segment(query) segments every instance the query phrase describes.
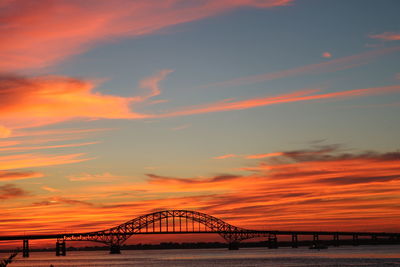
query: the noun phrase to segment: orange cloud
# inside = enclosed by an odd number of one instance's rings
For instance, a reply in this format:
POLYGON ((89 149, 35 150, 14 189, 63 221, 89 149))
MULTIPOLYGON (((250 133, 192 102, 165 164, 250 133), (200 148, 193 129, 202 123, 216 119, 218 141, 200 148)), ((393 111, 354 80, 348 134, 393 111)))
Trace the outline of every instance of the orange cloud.
MULTIPOLYGON (((258 163, 248 175, 220 175, 196 178, 178 178, 149 174, 147 180, 140 183, 100 185, 63 190, 63 197, 56 196, 48 198, 24 198, 25 203, 11 203, 15 208, 4 209, 0 223, 0 229, 13 229, 9 234, 34 233, 55 233, 64 232, 66 228, 88 231, 112 227, 138 216, 157 210, 175 208, 197 210, 213 215, 239 226, 257 229, 302 230, 311 230, 317 228, 321 230, 362 231, 398 231, 400 217, 398 213, 400 196, 400 152, 380 153, 376 152, 356 153, 342 153, 341 146, 318 146, 310 149, 291 151, 282 151, 280 155, 265 158, 258 163), (60 219, 59 213, 66 214, 60 219)), ((17 188, 14 194, 3 198, 24 197, 27 193, 21 193, 17 188)), ((130 242, 139 242, 135 236, 130 242)), ((0 209, 6 205, 0 202, 0 209)))
POLYGON ((46 191, 54 193, 55 192, 60 192, 60 190, 58 189, 47 186, 44 186, 40 187, 44 190, 46 190, 46 191))
POLYGON ((38 150, 48 149, 59 148, 78 147, 90 145, 100 143, 98 142, 85 142, 87 143, 68 144, 58 145, 40 146, 21 147, 10 147, 0 148, 0 151, 19 151, 38 150))
MULTIPOLYGON (((247 175, 224 175, 196 178, 185 178, 167 177, 150 174, 147 182, 121 185, 98 186, 80 189, 87 194, 113 192, 135 192, 135 201, 121 202, 104 206, 105 212, 117 210, 123 215, 123 210, 135 209, 143 202, 144 213, 148 210, 174 207, 185 208, 194 208, 224 218, 229 218, 232 223, 255 228, 280 229, 289 229, 295 226, 302 229, 311 229, 317 226, 322 229, 331 230, 337 229, 337 225, 342 225, 348 230, 396 231, 396 223, 400 222, 400 217, 394 212, 398 207, 400 178, 400 156, 398 152, 384 153, 370 152, 357 154, 341 153, 339 146, 321 146, 314 149, 282 152, 272 158, 262 161, 247 175)), ((109 203, 121 198, 109 196, 109 203)))
POLYGON ((25 172, 19 171, 0 171, 0 181, 4 181, 17 180, 24 179, 39 178, 44 176, 42 173, 29 171, 23 171, 25 172))
POLYGON ((231 154, 225 154, 227 155, 216 156, 218 157, 213 157, 213 159, 224 159, 236 157, 239 155, 231 154))
POLYGON ((208 1, 204 0, 191 2, 180 0, 165 1, 161 0, 150 1, 146 0, 131 1, 127 0, 116 0, 111 2, 106 0, 89 0, 84 2, 63 0, 50 0, 45 2, 39 1, 30 2, 24 1, 7 1, 2 4, 2 14, 0 18, 3 26, 0 30, 0 36, 8 36, 0 43, 0 70, 8 71, 22 69, 44 67, 60 61, 70 56, 84 52, 98 42, 104 42, 123 37, 136 37, 154 33, 166 27, 197 20, 232 9, 247 6, 261 8, 265 8, 288 5, 293 0, 241 0, 237 1, 223 0, 208 1))
POLYGON ((33 154, 21 154, 4 156, 0 156, 0 170, 5 170, 26 168, 37 167, 49 166, 74 163, 90 160, 92 158, 81 158, 86 154, 82 153, 77 154, 57 155, 33 154))
POLYGON ((233 101, 230 99, 205 105, 194 106, 183 108, 179 110, 158 115, 154 115, 154 117, 166 117, 181 116, 217 112, 246 109, 277 104, 295 102, 316 100, 346 98, 358 96, 373 95, 398 92, 400 91, 400 85, 390 86, 371 88, 358 89, 336 92, 321 94, 316 94, 321 91, 317 89, 313 89, 298 91, 292 93, 280 95, 273 97, 264 97, 248 99, 249 100, 233 101))
POLYGON ((1 105, 0 110, 2 124, 9 128, 13 128, 39 126, 74 119, 102 119, 122 118, 128 119, 143 118, 146 116, 131 111, 129 107, 134 98, 105 95, 98 92, 92 92, 94 84, 89 82, 70 78, 60 77, 45 77, 27 78, 15 77, 4 77, 0 78, 1 83, 0 92, 2 97, 0 101, 1 105))
MULTIPOLYGON (((65 136, 74 135, 78 135, 77 139, 78 138, 82 138, 87 137, 87 135, 100 132, 104 132, 113 130, 117 130, 116 129, 110 128, 97 128, 93 129, 63 129, 41 130, 19 130, 14 131, 11 137, 23 137, 44 136, 58 136, 60 135, 65 136)), ((41 139, 37 142, 41 143, 47 142, 47 140, 53 140, 51 139, 41 139)), ((32 142, 36 142, 35 140, 28 139, 32 142)), ((70 140, 72 139, 68 139, 66 140, 70 140)), ((64 137, 59 137, 62 138, 64 137)))
POLYGON ((19 135, 16 131, 20 128, 39 126, 76 119, 132 119, 159 118, 235 110, 247 109, 262 106, 293 102, 326 99, 332 99, 397 92, 400 87, 396 85, 383 87, 359 89, 321 94, 319 90, 315 89, 304 90, 272 97, 262 97, 238 101, 230 99, 214 103, 190 107, 185 107, 179 110, 160 114, 151 114, 139 113, 132 110, 131 104, 135 102, 145 102, 148 98, 160 94, 158 83, 171 71, 165 70, 141 81, 141 86, 150 89, 150 93, 137 97, 124 97, 105 95, 93 91, 94 83, 63 77, 38 77, 34 78, 10 77, 3 77, 0 89, 1 99, 0 113, 1 117, 0 123, 6 127, 14 130, 13 136, 19 135))
POLYGON ((0 126, 0 138, 6 138, 10 136, 12 132, 11 129, 9 129, 1 125, 0 126))
POLYGON ((368 36, 371 38, 376 39, 380 39, 386 41, 395 41, 400 40, 400 33, 390 32, 385 32, 381 34, 371 35, 368 36))
POLYGON ((274 157, 283 155, 283 153, 281 152, 277 152, 273 153, 257 154, 252 155, 248 155, 244 158, 249 159, 260 159, 270 157, 274 157))
POLYGON ((83 173, 78 175, 74 175, 68 176, 67 177, 69 180, 74 182, 77 181, 88 181, 105 182, 114 181, 118 179, 122 178, 122 176, 113 175, 113 174, 106 172, 107 173, 99 174, 93 174, 83 173))

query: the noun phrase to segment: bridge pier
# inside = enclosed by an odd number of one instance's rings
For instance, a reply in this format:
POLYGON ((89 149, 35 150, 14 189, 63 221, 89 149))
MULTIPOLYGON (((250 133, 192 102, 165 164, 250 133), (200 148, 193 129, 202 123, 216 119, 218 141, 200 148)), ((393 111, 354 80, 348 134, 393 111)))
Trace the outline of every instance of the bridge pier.
POLYGON ((110 247, 110 254, 121 254, 120 247, 120 245, 116 244, 112 244, 110 247))
POLYGON ((358 246, 359 245, 358 236, 359 235, 355 234, 353 236, 353 246, 358 246))
POLYGON ((377 235, 373 235, 371 236, 372 242, 374 245, 379 244, 377 235))
POLYGON ((298 248, 298 235, 296 234, 292 234, 292 248, 298 248))
POLYGON ((339 245, 339 235, 338 234, 334 234, 333 237, 333 245, 336 247, 340 246, 339 245))
POLYGON ((274 234, 270 234, 268 237, 268 248, 271 249, 277 249, 278 247, 278 243, 277 236, 274 234))
POLYGON ((239 242, 235 241, 233 242, 229 242, 228 245, 228 249, 231 250, 239 250, 239 242))
POLYGON ((313 240, 314 244, 315 244, 319 242, 319 235, 318 234, 314 234, 313 236, 313 240))
POLYGON ((29 257, 29 241, 28 239, 24 239, 23 242, 23 257, 29 257))
POLYGON ((66 256, 66 244, 65 240, 57 240, 56 245, 56 256, 66 256))

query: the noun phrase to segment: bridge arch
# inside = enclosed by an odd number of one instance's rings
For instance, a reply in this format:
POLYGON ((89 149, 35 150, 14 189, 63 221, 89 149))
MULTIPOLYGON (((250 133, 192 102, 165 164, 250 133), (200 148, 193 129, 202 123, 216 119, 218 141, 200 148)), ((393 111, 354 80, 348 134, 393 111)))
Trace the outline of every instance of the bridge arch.
POLYGON ((245 239, 267 235, 264 233, 257 233, 258 231, 249 230, 231 225, 218 218, 201 212, 185 210, 163 210, 140 216, 117 226, 104 230, 79 234, 73 234, 64 236, 64 240, 79 241, 91 241, 104 243, 116 248, 121 245, 133 235, 140 233, 151 233, 155 234, 160 233, 214 233, 218 234, 222 237, 230 244, 237 243, 245 239))

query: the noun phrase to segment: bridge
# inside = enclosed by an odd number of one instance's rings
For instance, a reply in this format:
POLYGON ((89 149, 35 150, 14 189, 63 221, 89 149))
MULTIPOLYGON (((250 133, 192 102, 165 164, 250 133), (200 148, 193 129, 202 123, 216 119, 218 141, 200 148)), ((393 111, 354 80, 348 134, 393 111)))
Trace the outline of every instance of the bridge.
POLYGON ((352 238, 353 244, 357 246, 359 238, 367 238, 375 241, 384 238, 400 244, 400 233, 368 232, 348 232, 326 231, 289 231, 267 230, 254 230, 238 227, 230 224, 218 218, 200 212, 184 210, 165 210, 144 215, 136 218, 114 227, 104 230, 91 232, 58 234, 36 235, 0 236, 0 241, 13 240, 23 240, 23 257, 29 257, 29 240, 40 239, 56 239, 56 256, 66 256, 66 241, 86 241, 99 242, 110 246, 110 254, 119 254, 121 246, 125 241, 133 235, 146 234, 219 234, 228 244, 228 248, 232 250, 238 249, 241 241, 253 238, 262 237, 266 237, 269 248, 278 248, 278 236, 291 236, 291 244, 293 248, 298 247, 298 235, 312 236, 314 244, 318 244, 320 236, 331 236, 334 246, 338 246, 340 238, 346 236, 352 238))

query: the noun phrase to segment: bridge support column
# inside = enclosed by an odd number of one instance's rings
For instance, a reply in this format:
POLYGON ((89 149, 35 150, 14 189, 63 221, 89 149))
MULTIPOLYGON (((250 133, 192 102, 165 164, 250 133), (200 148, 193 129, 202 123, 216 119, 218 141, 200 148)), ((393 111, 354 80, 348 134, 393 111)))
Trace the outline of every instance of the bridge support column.
POLYGON ((292 234, 292 248, 298 248, 298 235, 296 234, 292 234))
POLYGON ((353 236, 353 246, 358 246, 359 244, 358 240, 358 236, 359 235, 355 234, 353 236))
POLYGON ((121 254, 120 247, 120 245, 116 244, 112 244, 110 247, 110 254, 121 254))
POLYGON ((373 235, 371 236, 372 242, 375 246, 376 245, 379 244, 377 235, 373 235))
POLYGON ((65 240, 57 240, 56 245, 56 256, 66 256, 66 244, 65 240))
POLYGON ((278 242, 277 238, 275 234, 270 234, 268 237, 268 248, 271 249, 277 249, 278 247, 278 242))
POLYGON ((23 242, 23 257, 29 257, 29 241, 28 239, 24 239, 23 242))
POLYGON ((333 237, 333 245, 336 247, 340 246, 339 245, 339 235, 338 234, 334 234, 333 237))
POLYGON ((228 249, 231 250, 239 250, 239 242, 237 241, 232 241, 234 242, 229 242, 228 245, 228 249))

